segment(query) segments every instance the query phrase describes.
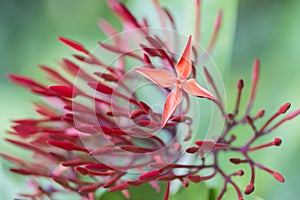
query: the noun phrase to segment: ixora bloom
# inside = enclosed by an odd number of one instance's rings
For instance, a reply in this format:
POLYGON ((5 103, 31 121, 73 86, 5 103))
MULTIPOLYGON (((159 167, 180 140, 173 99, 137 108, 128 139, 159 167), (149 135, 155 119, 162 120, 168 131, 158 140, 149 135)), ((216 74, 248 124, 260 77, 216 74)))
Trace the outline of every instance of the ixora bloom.
MULTIPOLYGON (((98 43, 104 52, 90 51, 78 42, 59 36, 60 41, 80 53, 73 56, 76 62, 64 58, 61 63, 64 72, 59 72, 47 66, 41 66, 54 85, 46 86, 32 79, 18 75, 8 75, 12 81, 43 97, 44 103, 35 103, 36 110, 41 116, 37 119, 23 119, 15 120, 7 142, 32 152, 32 159, 26 160, 4 153, 0 155, 16 165, 9 170, 15 173, 31 177, 31 185, 35 192, 19 194, 24 198, 35 199, 53 198, 58 193, 75 193, 85 200, 97 199, 96 191, 101 188, 111 192, 120 191, 128 199, 136 186, 147 184, 158 190, 162 187, 161 182, 166 182, 165 200, 169 198, 172 184, 177 181, 187 188, 190 183, 198 183, 218 177, 223 180, 217 200, 222 199, 229 187, 236 191, 237 199, 242 200, 244 195, 251 194, 254 190, 256 170, 260 169, 270 174, 280 182, 285 182, 282 175, 255 161, 251 153, 268 147, 281 145, 281 139, 277 138, 265 144, 257 145, 259 139, 300 114, 300 109, 285 115, 290 107, 290 103, 283 104, 262 126, 257 126, 256 121, 264 117, 265 110, 252 115, 252 109, 256 93, 260 64, 258 59, 254 60, 251 93, 245 112, 241 111, 240 102, 244 85, 243 80, 239 80, 237 86, 237 96, 233 112, 227 112, 223 103, 221 90, 211 69, 204 67, 203 71, 207 84, 204 88, 196 75, 214 45, 220 28, 222 12, 218 14, 213 34, 206 53, 200 56, 191 36, 185 38, 184 45, 179 44, 174 19, 168 10, 159 6, 158 1, 153 1, 162 25, 173 27, 174 31, 152 31, 147 19, 137 20, 123 4, 115 0, 108 0, 108 4, 122 22, 125 35, 119 37, 116 29, 104 20, 100 24, 102 29, 112 40, 112 44, 98 43), (189 111, 193 108, 189 99, 190 95, 198 101, 209 102, 218 109, 224 123, 220 125, 221 132, 208 139, 194 139, 198 132, 191 128, 197 121, 197 117, 189 117, 189 111), (164 109, 158 110, 145 99, 140 91, 133 90, 134 81, 140 84, 139 80, 149 84, 163 96, 164 109), (239 133, 233 134, 232 131, 236 126, 250 126, 253 133, 243 141, 237 141, 239 133), (240 186, 235 178, 249 172, 250 176, 249 185, 240 186), (106 63, 105 59, 110 52, 118 57, 113 62, 106 63), (182 126, 187 127, 189 133, 182 139, 182 126), (188 163, 183 163, 181 158, 187 155, 194 159, 187 159, 188 163), (222 158, 226 152, 236 156, 229 158, 222 158), (48 179, 48 183, 40 182, 40 178, 48 179), (179 45, 178 52, 171 47, 179 45), (235 166, 228 170, 228 164, 235 166), (138 46, 140 51, 136 51, 138 46)), ((195 39, 199 43, 199 32, 200 1, 196 1, 197 20, 195 39)), ((152 99, 156 97, 147 90, 145 95, 152 99)))
POLYGON ((163 70, 142 68, 136 68, 135 70, 145 75, 151 80, 158 85, 162 87, 166 87, 175 86, 174 90, 169 94, 166 100, 164 107, 164 111, 162 117, 162 126, 164 127, 171 116, 182 100, 182 89, 189 94, 197 96, 206 98, 213 99, 214 97, 210 92, 197 83, 195 79, 187 79, 191 74, 192 69, 192 65, 190 60, 191 54, 191 36, 190 36, 181 57, 175 67, 177 74, 177 78, 167 70, 163 70))

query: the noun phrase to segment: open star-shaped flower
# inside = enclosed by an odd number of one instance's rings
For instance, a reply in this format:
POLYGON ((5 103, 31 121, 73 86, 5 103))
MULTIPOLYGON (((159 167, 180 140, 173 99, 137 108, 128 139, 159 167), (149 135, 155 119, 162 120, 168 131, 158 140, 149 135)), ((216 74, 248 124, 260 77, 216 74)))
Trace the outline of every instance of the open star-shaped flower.
POLYGON ((159 86, 164 87, 169 87, 174 86, 174 88, 168 95, 165 103, 163 112, 161 124, 163 128, 182 101, 182 92, 184 91, 189 94, 203 98, 213 99, 215 98, 212 93, 211 93, 206 89, 197 83, 195 79, 189 79, 192 69, 191 56, 192 44, 192 38, 193 37, 189 36, 187 43, 184 49, 178 62, 175 67, 175 72, 176 70, 177 77, 170 72, 166 70, 153 69, 145 68, 135 68, 136 71, 142 74, 159 86))

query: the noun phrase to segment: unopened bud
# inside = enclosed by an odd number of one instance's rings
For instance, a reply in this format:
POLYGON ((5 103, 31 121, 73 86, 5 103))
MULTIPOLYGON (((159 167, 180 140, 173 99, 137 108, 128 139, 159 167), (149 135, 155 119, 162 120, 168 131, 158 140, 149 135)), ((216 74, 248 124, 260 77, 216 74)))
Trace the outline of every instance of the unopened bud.
POLYGON ((290 108, 291 104, 289 103, 287 103, 283 105, 279 108, 279 112, 282 114, 286 113, 286 111, 290 108))
POLYGON ((255 189, 253 184, 251 182, 246 188, 244 192, 247 196, 248 195, 251 194, 254 190, 255 189))
POLYGON ((282 183, 286 182, 285 181, 284 177, 279 173, 277 172, 273 172, 272 174, 275 179, 282 183))
POLYGON ((279 138, 274 138, 273 143, 275 146, 280 146, 282 144, 282 140, 279 138))

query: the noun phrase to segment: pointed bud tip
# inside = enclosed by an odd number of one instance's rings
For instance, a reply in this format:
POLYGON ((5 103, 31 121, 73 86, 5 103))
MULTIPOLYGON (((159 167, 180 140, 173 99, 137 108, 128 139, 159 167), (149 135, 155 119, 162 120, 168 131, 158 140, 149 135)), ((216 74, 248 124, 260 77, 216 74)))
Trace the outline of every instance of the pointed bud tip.
POLYGON ((39 84, 35 82, 35 81, 31 79, 20 75, 12 74, 8 74, 7 77, 9 80, 17 84, 22 86, 27 87, 39 86, 39 84))
POLYGON ((285 181, 284 177, 279 173, 277 172, 273 172, 272 174, 275 179, 282 183, 286 182, 285 181))
POLYGON ((287 103, 283 105, 279 108, 279 112, 282 114, 286 113, 290 107, 291 105, 291 103, 287 103))
POLYGON ((89 54, 89 52, 80 44, 79 43, 67 38, 60 36, 59 35, 58 40, 59 40, 63 43, 78 51, 82 52, 86 54, 89 54))
POLYGON ((256 116, 256 118, 260 118, 264 116, 265 112, 265 110, 262 110, 258 112, 256 116))

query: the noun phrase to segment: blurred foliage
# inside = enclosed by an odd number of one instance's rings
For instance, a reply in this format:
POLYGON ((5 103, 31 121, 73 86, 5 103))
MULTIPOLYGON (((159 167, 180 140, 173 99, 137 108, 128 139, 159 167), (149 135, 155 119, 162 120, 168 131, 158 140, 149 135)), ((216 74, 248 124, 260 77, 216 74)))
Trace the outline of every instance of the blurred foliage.
POLYGON ((184 199, 189 200, 193 200, 197 198, 199 200, 209 200, 210 198, 210 191, 206 185, 204 184, 206 183, 200 183, 196 184, 192 183, 186 188, 180 188, 180 190, 174 195, 169 198, 169 200, 179 200, 184 199))
MULTIPOLYGON (((231 103, 235 98, 236 93, 234 86, 240 77, 244 77, 246 81, 246 86, 250 87, 250 77, 252 61, 256 57, 261 58, 262 70, 260 83, 255 109, 265 108, 268 116, 288 99, 294 108, 300 107, 299 79, 300 69, 300 41, 299 37, 300 31, 299 21, 300 17, 300 0, 239 0, 239 7, 237 8, 236 1, 228 0, 203 0, 206 6, 204 10, 204 16, 208 16, 210 11, 208 7, 215 5, 214 12, 220 8, 224 8, 225 22, 214 55, 217 64, 226 75, 227 97, 228 107, 233 108, 231 103), (234 9, 238 9, 237 21, 233 21, 237 15, 234 9), (236 33, 232 32, 236 25, 236 33)), ((0 0, 0 89, 1 93, 0 104, 0 133, 4 133, 9 128, 11 119, 30 116, 34 115, 31 102, 37 98, 7 81, 6 73, 19 73, 44 80, 37 66, 40 63, 56 67, 60 57, 69 57, 72 52, 57 41, 57 36, 62 35, 82 42, 90 48, 105 37, 97 26, 97 19, 105 18, 119 27, 119 23, 102 0, 91 0, 87 1, 77 0, 0 0)), ((268 163, 270 167, 282 172, 287 180, 285 184, 280 184, 267 174, 259 172, 255 194, 247 199, 268 199, 277 200, 298 198, 298 182, 300 162, 300 134, 299 119, 294 120, 275 132, 283 139, 284 143, 280 148, 268 149, 262 154, 255 155, 264 163, 268 163), (263 198, 254 195, 259 193, 263 198)), ((3 161, 0 167, 0 199, 11 199, 23 190, 24 179, 8 172, 9 163, 3 161)), ((182 5, 182 1, 161 0, 163 4, 171 8, 179 23, 182 32, 189 32, 193 25, 191 11, 193 6, 187 3, 182 5), (186 19, 191 23, 185 24, 186 19)), ((188 189, 179 190, 178 196, 184 196, 184 199, 198 199, 204 195, 208 196, 208 190, 204 190, 204 184, 198 186, 193 185, 188 189)), ((127 0, 126 2, 137 15, 152 15, 143 9, 135 9, 141 1, 127 0)), ((0 134, 0 151, 12 152, 16 154, 21 154, 21 152, 3 142, 3 134, 0 134)), ((136 195, 142 194, 156 199, 162 199, 162 196, 155 198, 145 185, 136 195)), ((111 194, 106 194, 101 198, 118 199, 119 192, 111 194)), ((215 15, 209 14, 213 17, 203 18, 210 27, 215 15)), ((211 34, 211 28, 203 31, 211 34)), ((266 141, 271 140, 272 136, 266 137, 266 141)), ((236 198, 228 194, 228 199, 236 198)), ((249 89, 245 88, 245 92, 249 94, 249 89)), ((241 100, 245 104, 247 97, 241 100)), ((246 184, 247 179, 241 181, 246 184)), ((215 182, 208 185, 214 186, 215 182)), ((238 134, 244 134, 241 130, 238 134)))
MULTIPOLYGON (((164 193, 166 186, 166 184, 160 184, 160 192, 158 192, 149 184, 143 184, 143 185, 135 187, 133 187, 129 189, 130 195, 130 199, 133 200, 138 200, 142 199, 144 200, 163 199, 164 197, 164 193)), ((126 200, 126 198, 120 193, 122 192, 106 192, 108 193, 104 193, 99 199, 100 200, 126 200)))

